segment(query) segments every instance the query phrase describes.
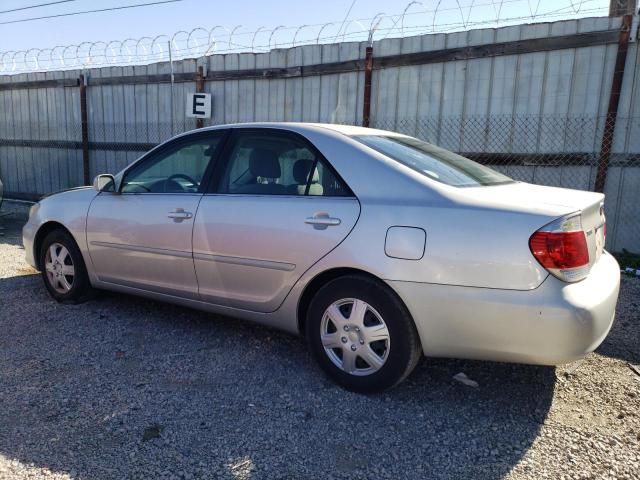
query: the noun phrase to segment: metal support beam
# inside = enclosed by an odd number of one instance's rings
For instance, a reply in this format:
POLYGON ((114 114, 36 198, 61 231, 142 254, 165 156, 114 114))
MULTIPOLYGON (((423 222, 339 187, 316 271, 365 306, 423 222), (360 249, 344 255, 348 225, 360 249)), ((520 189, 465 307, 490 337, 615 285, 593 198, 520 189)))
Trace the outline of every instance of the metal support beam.
POLYGON ((610 0, 609 11, 609 17, 616 17, 626 15, 634 15, 637 11, 637 0, 610 0))
POLYGON ((612 81, 607 114, 604 127, 601 147, 595 183, 595 192, 603 192, 604 190, 614 136, 620 96, 624 76, 629 40, 630 30, 632 22, 632 15, 624 15, 622 24, 619 35, 618 47, 612 81))
POLYGON ((366 49, 364 69, 364 87, 363 110, 362 126, 369 127, 370 125, 371 96, 372 86, 373 58, 373 47, 369 45, 366 49))
POLYGON ((89 142, 88 133, 88 116, 87 109, 86 88, 85 77, 81 74, 79 77, 80 99, 81 126, 82 138, 81 142, 82 144, 83 172, 83 180, 85 185, 89 185, 91 183, 90 174, 89 142))
MULTIPOLYGON (((201 65, 197 67, 196 82, 196 93, 204 93, 205 80, 203 66, 201 65)), ((196 128, 203 128, 204 122, 202 118, 196 118, 196 128)))

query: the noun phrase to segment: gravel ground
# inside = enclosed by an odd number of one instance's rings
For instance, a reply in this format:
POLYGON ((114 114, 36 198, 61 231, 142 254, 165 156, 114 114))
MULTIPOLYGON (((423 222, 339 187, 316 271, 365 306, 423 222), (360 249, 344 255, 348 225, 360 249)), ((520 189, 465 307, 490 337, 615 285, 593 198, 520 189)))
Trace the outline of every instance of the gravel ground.
POLYGON ((23 210, 5 203, 3 211, 14 210, 0 222, 0 478, 96 479, 151 478, 401 478, 486 479, 640 478, 640 279, 625 278, 614 330, 598 351, 580 362, 556 368, 453 360, 425 359, 407 381, 388 393, 366 397, 341 390, 323 377, 299 339, 244 322, 107 292, 80 306, 58 305, 48 297, 40 279, 24 262, 20 238, 23 210), (480 384, 475 388, 458 383, 451 378, 461 371, 480 384))

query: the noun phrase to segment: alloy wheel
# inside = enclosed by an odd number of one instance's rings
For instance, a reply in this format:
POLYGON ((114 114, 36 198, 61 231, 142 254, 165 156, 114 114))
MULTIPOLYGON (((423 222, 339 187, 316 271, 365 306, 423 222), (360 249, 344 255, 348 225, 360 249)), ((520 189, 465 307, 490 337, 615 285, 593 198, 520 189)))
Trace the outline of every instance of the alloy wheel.
POLYGON ((51 244, 47 250, 45 257, 45 269, 49 283, 54 290, 59 293, 64 294, 68 293, 72 289, 75 274, 75 270, 72 258, 67 248, 63 245, 57 242, 51 244))

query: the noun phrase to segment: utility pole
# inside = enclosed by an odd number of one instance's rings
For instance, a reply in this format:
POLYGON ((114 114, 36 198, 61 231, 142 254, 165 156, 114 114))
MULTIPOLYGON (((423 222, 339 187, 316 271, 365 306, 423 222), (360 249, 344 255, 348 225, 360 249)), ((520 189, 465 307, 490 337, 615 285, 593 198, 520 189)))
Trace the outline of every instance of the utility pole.
POLYGON ((609 11, 609 17, 615 17, 622 16, 627 14, 634 15, 637 13, 637 0, 610 0, 609 11))

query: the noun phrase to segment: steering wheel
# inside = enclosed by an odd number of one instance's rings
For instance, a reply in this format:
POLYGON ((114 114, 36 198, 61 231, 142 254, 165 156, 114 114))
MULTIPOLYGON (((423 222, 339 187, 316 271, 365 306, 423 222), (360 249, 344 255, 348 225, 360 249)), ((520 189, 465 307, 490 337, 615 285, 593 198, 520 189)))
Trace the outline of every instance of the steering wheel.
POLYGON ((179 173, 170 176, 166 181, 170 181, 176 179, 181 178, 188 181, 189 182, 196 187, 199 183, 189 176, 185 174, 179 173))
POLYGON ((125 193, 139 193, 141 192, 131 191, 132 188, 138 188, 143 190, 146 192, 151 192, 151 189, 145 185, 141 184, 131 183, 133 184, 126 184, 122 187, 121 191, 125 193))
POLYGON ((185 174, 179 173, 172 175, 165 180, 165 185, 169 183, 169 182, 173 182, 178 185, 184 190, 184 189, 180 183, 175 181, 177 179, 181 179, 185 180, 190 183, 195 187, 196 187, 196 189, 199 184, 194 179, 189 176, 185 174))

